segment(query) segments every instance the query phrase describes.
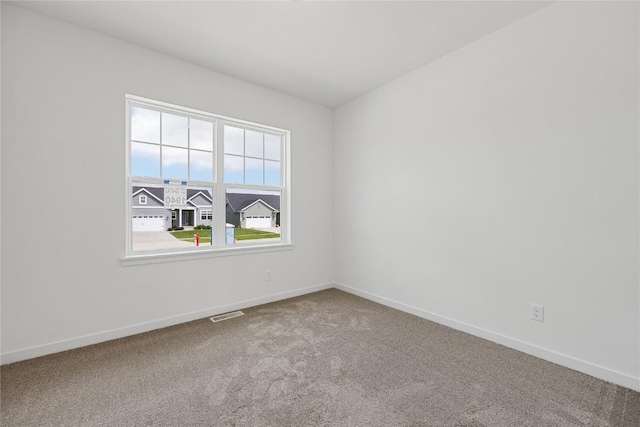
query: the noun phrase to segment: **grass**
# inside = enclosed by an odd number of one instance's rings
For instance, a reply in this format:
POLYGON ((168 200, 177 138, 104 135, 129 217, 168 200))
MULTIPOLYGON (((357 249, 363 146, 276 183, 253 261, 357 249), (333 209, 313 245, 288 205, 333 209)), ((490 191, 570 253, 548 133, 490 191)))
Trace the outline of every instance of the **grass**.
POLYGON ((211 242, 210 236, 211 230, 182 230, 180 231, 174 231, 170 232, 173 236, 180 240, 191 242, 194 242, 194 235, 199 232, 200 236, 200 244, 207 243, 211 242))
POLYGON ((249 240, 253 239, 274 238, 279 238, 280 234, 260 230, 250 229, 243 229, 235 228, 235 236, 236 240, 249 240))
MULTIPOLYGON (((235 228, 235 236, 236 240, 248 240, 270 238, 279 238, 281 234, 266 231, 251 229, 245 229, 235 228)), ((210 236, 211 230, 183 230, 179 231, 173 231, 169 233, 180 240, 194 242, 194 234, 199 233, 200 235, 200 243, 210 243, 210 236)))

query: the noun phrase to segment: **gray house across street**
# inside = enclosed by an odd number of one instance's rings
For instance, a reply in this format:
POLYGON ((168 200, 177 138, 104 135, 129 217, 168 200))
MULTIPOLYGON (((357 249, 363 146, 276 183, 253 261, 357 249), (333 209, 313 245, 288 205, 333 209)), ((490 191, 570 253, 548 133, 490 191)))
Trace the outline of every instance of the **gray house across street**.
MULTIPOLYGON (((187 189, 187 206, 177 209, 169 209, 164 207, 164 191, 163 187, 139 186, 134 186, 132 190, 132 228, 133 232, 142 231, 163 231, 173 227, 187 227, 199 225, 213 225, 213 218, 212 198, 209 190, 187 189)), ((226 222, 240 228, 268 228, 280 226, 280 196, 276 195, 262 194, 228 193, 226 204, 226 222)))
POLYGON ((280 226, 280 195, 260 194, 232 193, 227 193, 226 208, 226 222, 234 225, 239 228, 268 228, 280 226))
POLYGON ((207 190, 187 189, 187 207, 176 209, 168 209, 164 207, 164 189, 159 187, 139 186, 134 186, 132 193, 132 231, 164 231, 171 227, 179 227, 201 225, 212 225, 213 214, 211 193, 207 190))

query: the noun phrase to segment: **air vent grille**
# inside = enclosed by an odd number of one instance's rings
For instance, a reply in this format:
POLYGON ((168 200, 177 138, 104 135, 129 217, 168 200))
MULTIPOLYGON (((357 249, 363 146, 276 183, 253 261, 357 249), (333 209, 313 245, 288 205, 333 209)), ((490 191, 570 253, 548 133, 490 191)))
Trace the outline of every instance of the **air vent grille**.
POLYGON ((241 311, 233 311, 235 312, 231 312, 214 316, 210 318, 210 319, 213 323, 218 322, 241 316, 245 314, 241 311))

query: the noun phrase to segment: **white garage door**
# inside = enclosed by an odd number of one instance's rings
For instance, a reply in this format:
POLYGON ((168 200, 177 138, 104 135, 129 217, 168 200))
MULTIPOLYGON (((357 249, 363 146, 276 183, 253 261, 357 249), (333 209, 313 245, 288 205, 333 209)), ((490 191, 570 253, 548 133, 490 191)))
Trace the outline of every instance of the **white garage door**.
POLYGON ((134 214, 133 219, 132 228, 134 232, 139 231, 164 231, 164 216, 151 216, 153 215, 145 216, 135 216, 134 214))
POLYGON ((265 217, 247 217, 246 220, 246 228, 267 228, 271 227, 271 217, 265 217))

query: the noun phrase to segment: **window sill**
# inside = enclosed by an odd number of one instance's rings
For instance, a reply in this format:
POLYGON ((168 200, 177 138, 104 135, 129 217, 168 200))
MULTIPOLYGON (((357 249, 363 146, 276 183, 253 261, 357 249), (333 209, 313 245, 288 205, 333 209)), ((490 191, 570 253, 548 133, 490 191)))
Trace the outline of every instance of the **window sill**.
POLYGON ((131 254, 120 258, 121 266, 128 266, 169 262, 191 260, 250 254, 291 250, 293 249, 293 244, 289 243, 277 243, 279 244, 260 245, 236 247, 225 248, 205 249, 190 251, 162 252, 148 252, 136 254, 131 254))

